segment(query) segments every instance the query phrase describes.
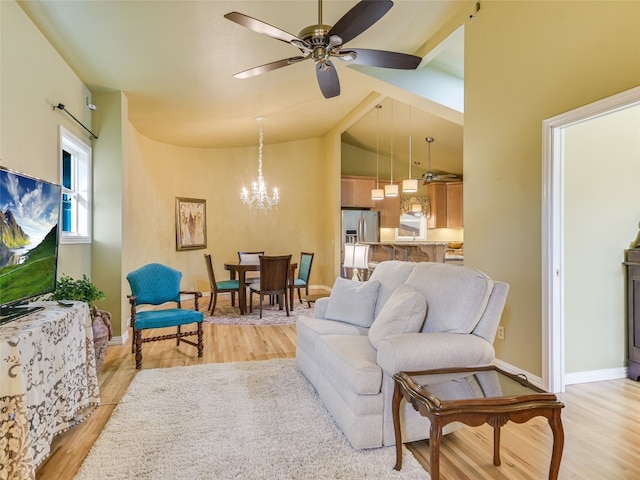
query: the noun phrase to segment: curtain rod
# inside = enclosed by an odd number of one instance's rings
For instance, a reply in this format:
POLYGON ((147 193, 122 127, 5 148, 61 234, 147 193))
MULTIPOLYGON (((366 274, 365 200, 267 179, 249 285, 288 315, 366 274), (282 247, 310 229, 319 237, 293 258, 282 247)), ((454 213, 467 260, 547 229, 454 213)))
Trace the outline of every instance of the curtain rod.
POLYGON ((77 123, 87 131, 93 138, 98 139, 98 136, 96 135, 81 122, 65 108, 65 105, 61 103, 60 102, 57 106, 53 106, 53 110, 58 109, 63 111, 68 115, 77 123))

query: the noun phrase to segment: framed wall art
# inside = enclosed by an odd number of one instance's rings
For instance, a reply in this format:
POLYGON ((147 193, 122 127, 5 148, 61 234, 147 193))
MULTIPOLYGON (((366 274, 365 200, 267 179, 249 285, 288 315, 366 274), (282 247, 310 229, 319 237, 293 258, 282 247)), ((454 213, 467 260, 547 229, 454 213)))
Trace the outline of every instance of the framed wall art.
POLYGON ((202 199, 184 198, 176 197, 176 250, 202 249, 207 247, 206 226, 206 200, 202 199))

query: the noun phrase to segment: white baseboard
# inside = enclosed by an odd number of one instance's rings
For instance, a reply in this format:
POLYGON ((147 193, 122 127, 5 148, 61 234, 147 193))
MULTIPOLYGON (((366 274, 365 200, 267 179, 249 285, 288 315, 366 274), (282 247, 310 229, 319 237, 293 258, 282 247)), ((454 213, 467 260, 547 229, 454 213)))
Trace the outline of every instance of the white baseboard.
POLYGON ((129 331, 128 329, 120 336, 113 336, 112 338, 108 343, 108 345, 115 345, 120 346, 125 344, 128 340, 129 335, 129 331))
POLYGON ((543 388, 542 378, 538 376, 532 374, 512 365, 502 361, 496 358, 493 363, 498 367, 503 370, 514 375, 524 376, 530 383, 540 388, 543 388))
POLYGON ((568 385, 601 381, 612 380, 626 378, 628 374, 628 367, 618 367, 616 368, 570 373, 565 373, 564 380, 565 385, 568 385))

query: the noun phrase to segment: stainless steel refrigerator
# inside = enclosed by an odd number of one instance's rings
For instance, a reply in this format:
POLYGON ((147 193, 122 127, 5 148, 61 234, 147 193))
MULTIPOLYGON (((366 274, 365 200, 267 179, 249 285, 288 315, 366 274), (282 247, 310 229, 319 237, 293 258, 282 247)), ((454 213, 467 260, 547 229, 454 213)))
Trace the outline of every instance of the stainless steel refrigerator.
POLYGON ((342 258, 344 258, 344 243, 371 242, 379 242, 379 212, 368 210, 362 210, 342 209, 342 258))

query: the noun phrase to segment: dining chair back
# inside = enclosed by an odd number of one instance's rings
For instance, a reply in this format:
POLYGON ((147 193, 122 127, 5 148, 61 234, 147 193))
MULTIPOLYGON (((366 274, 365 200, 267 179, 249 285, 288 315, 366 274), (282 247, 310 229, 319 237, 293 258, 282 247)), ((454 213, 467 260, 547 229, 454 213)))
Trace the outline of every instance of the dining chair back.
POLYGON ((300 303, 302 303, 301 288, 305 288, 305 296, 309 296, 309 281, 312 264, 314 256, 314 253, 305 252, 301 252, 300 264, 297 277, 294 281, 294 287, 297 288, 300 303))
MULTIPOLYGON (((238 258, 241 263, 245 262, 258 263, 260 258, 266 252, 262 251, 255 251, 251 252, 247 251, 238 251, 238 258)), ((246 272, 245 279, 245 284, 249 285, 259 280, 260 276, 260 272, 246 272)))
POLYGON ((210 315, 214 315, 215 308, 217 303, 217 297, 218 293, 231 293, 231 305, 235 307, 235 294, 239 292, 239 282, 237 279, 217 281, 216 280, 211 254, 204 254, 205 261, 210 285, 210 302, 208 308, 210 315))
POLYGON ((198 299, 203 295, 199 291, 180 291, 180 285, 182 273, 167 266, 157 263, 151 263, 129 273, 126 277, 132 293, 128 295, 131 311, 131 326, 133 330, 132 353, 135 353, 136 369, 140 369, 142 365, 142 343, 176 338, 177 346, 182 342, 197 347, 198 357, 203 357, 203 315, 199 310, 198 299), (142 337, 142 331, 149 329, 167 328, 176 327, 177 331, 171 334, 142 337), (181 309, 181 294, 194 296, 194 310, 181 309), (197 330, 181 331, 181 326, 197 323, 197 330), (197 343, 183 337, 197 335, 197 343), (155 306, 140 312, 140 306, 155 306), (168 307, 164 304, 175 305, 168 307))
POLYGON ((263 297, 266 295, 278 298, 280 309, 285 308, 287 317, 289 314, 289 300, 287 295, 289 272, 291 261, 291 255, 277 256, 263 256, 260 257, 260 270, 261 276, 259 282, 252 283, 249 287, 250 293, 250 312, 253 308, 253 293, 259 294, 260 300, 260 318, 262 318, 263 306, 263 297))

